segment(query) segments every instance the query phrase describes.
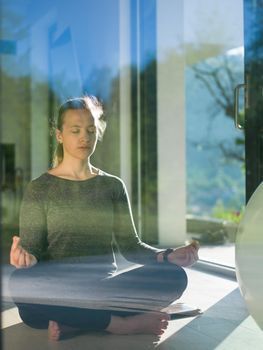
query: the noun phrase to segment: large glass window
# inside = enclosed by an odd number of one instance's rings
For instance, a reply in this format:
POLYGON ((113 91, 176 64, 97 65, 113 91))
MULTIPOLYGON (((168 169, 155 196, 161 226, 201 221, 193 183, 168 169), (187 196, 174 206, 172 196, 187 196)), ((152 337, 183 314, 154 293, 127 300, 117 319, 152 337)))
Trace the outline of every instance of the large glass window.
MULTIPOLYGON (((186 65, 185 69, 186 89, 186 109, 187 177, 187 213, 188 231, 193 232, 192 236, 199 237, 204 246, 215 247, 201 250, 201 258, 227 264, 234 266, 234 248, 235 234, 245 203, 245 174, 244 135, 243 131, 234 128, 234 90, 236 86, 244 81, 243 13, 243 1, 221 2, 215 1, 211 2, 203 1, 197 3, 193 1, 185 1, 185 49, 186 65)), ((240 104, 239 109, 244 111, 244 107, 240 104)))
POLYGON ((1 71, 0 85, 1 139, 0 143, 2 244, 4 266, 7 270, 12 235, 18 232, 19 209, 24 190, 28 182, 47 170, 51 166, 54 147, 54 135, 50 135, 50 126, 60 103, 66 99, 88 93, 98 96, 105 105, 108 126, 103 142, 99 145, 93 160, 97 167, 122 177, 127 186, 131 199, 136 225, 143 240, 161 247, 181 245, 189 238, 198 238, 201 244, 200 258, 233 265, 235 233, 245 203, 244 138, 243 133, 234 129, 233 89, 236 85, 243 82, 243 1, 145 0, 48 0, 44 1, 26 0, 1 0, 1 39, 0 43, 1 71))
MULTIPOLYGON (((119 55, 119 1, 84 2, 79 0, 77 7, 75 1, 52 1, 48 2, 22 1, 1 1, 1 135, 3 191, 2 199, 3 213, 3 224, 9 226, 4 228, 5 236, 9 231, 17 231, 17 218, 12 217, 13 206, 10 201, 18 202, 27 183, 33 178, 37 177, 51 165, 53 152, 53 139, 50 133, 52 122, 59 104, 67 98, 89 93, 96 95, 104 102, 109 118, 109 128, 104 140, 104 145, 107 152, 101 152, 100 146, 96 155, 96 162, 103 165, 106 171, 119 173, 119 130, 119 115, 118 111, 119 97, 118 93, 119 55), (12 165, 14 169, 11 176, 15 178, 13 187, 5 186, 12 165), (97 11, 101 7, 105 11, 97 11), (97 16, 89 15, 97 12, 97 16)), ((10 237, 4 238, 7 242, 10 237)))

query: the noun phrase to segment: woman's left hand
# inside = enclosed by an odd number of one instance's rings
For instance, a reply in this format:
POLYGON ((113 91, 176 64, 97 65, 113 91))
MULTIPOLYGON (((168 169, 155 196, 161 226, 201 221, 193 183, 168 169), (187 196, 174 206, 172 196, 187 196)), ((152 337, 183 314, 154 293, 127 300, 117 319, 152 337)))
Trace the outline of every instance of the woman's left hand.
POLYGON ((173 263, 183 267, 191 266, 192 265, 199 259, 198 254, 199 246, 198 242, 195 241, 187 245, 177 248, 175 248, 169 255, 168 253, 167 260, 171 263, 173 263))

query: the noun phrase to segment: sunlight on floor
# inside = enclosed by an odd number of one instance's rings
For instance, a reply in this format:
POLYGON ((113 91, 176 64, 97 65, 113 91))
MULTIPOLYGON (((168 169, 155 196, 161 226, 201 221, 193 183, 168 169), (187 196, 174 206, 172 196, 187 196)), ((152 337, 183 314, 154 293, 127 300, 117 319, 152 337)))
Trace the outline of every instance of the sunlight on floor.
POLYGON ((3 311, 1 315, 1 329, 3 329, 17 324, 22 323, 22 321, 19 315, 17 307, 13 307, 13 308, 3 311))
POLYGON ((200 248, 199 255, 200 259, 219 264, 225 265, 231 267, 235 267, 235 244, 233 243, 229 243, 227 244, 215 246, 201 246, 200 248))

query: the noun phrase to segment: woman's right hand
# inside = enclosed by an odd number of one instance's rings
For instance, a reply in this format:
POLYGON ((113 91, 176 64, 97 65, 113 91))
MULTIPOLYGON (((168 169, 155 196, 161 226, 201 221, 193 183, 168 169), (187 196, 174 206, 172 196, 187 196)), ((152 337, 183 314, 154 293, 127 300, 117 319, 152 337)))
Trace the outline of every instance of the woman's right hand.
POLYGON ((26 250, 21 247, 20 242, 20 238, 17 236, 13 236, 13 241, 10 252, 10 264, 16 267, 17 268, 27 268, 31 267, 37 263, 37 260, 35 256, 31 254, 29 254, 26 250))

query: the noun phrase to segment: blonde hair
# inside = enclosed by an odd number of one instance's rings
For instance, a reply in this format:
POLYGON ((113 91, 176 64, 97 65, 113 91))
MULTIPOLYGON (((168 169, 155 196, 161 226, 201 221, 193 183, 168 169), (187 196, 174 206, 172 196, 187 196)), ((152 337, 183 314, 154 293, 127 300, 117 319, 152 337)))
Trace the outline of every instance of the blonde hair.
MULTIPOLYGON (((69 99, 60 106, 58 112, 58 116, 56 125, 56 129, 62 131, 64 122, 65 115, 68 110, 86 110, 90 112, 94 119, 98 130, 98 140, 102 140, 106 127, 106 123, 103 117, 103 107, 99 100, 95 96, 91 95, 85 95, 87 96, 69 99)), ((54 167, 58 166, 62 162, 64 154, 63 153, 63 144, 58 143, 55 150, 52 165, 54 167)))

